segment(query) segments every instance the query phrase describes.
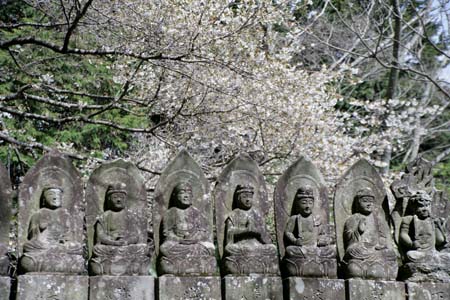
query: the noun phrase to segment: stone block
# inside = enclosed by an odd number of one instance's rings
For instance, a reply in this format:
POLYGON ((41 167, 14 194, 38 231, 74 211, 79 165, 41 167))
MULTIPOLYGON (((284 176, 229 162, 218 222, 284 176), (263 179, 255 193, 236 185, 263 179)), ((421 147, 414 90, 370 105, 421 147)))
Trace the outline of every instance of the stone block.
POLYGON ((417 283, 407 282, 406 285, 407 296, 407 300, 445 300, 450 299, 450 287, 449 283, 431 282, 425 282, 417 283))
POLYGON ((203 277, 199 276, 185 277, 163 276, 158 278, 158 288, 159 300, 178 300, 182 299, 187 300, 221 300, 221 294, 220 277, 216 276, 203 277))
POLYGON ((50 274, 52 275, 22 275, 18 277, 17 300, 45 300, 49 299, 68 300, 88 300, 89 282, 89 276, 58 275, 50 274))
POLYGON ((89 299, 93 300, 155 300, 154 286, 155 287, 154 283, 155 279, 151 276, 95 276, 89 278, 89 299))
POLYGON ((346 282, 347 294, 349 295, 347 300, 401 300, 405 299, 405 286, 403 282, 389 281, 368 280, 356 279, 347 279, 346 282))
POLYGON ((283 286, 281 277, 277 277, 260 275, 243 276, 227 276, 223 279, 224 285, 225 299, 230 300, 241 299, 245 299, 249 300, 253 299, 276 300, 283 300, 283 286))
POLYGON ((9 300, 10 294, 11 285, 11 281, 10 277, 2 276, 0 276, 0 300, 9 300))
POLYGON ((287 289, 288 297, 289 300, 304 299, 318 300, 325 299, 341 300, 345 300, 345 281, 341 279, 332 279, 310 278, 294 277, 290 277, 285 280, 285 285, 287 289))

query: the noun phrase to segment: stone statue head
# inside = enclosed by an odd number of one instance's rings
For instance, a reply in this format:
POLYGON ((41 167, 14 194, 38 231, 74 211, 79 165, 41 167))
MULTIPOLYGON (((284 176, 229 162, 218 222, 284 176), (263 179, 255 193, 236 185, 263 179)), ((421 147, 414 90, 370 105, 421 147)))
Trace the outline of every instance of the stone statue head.
POLYGON ((375 195, 375 194, 371 188, 367 187, 357 191, 354 202, 354 211, 358 212, 364 215, 368 215, 372 213, 374 209, 375 195))
POLYGON ((300 187, 297 191, 294 197, 292 213, 294 215, 300 214, 304 217, 307 217, 312 214, 314 206, 314 201, 315 201, 313 188, 311 186, 307 185, 306 186, 300 187))
POLYGON ((41 197, 41 206, 44 207, 51 209, 56 209, 61 207, 62 205, 62 201, 63 189, 56 185, 49 185, 45 187, 44 186, 41 197))
POLYGON ((192 205, 193 197, 193 193, 192 186, 187 182, 181 182, 175 186, 172 192, 170 201, 171 203, 171 208, 172 206, 184 209, 189 207, 192 205))
POLYGON ((417 191, 411 195, 410 200, 413 204, 415 210, 415 214, 420 218, 423 219, 427 218, 431 216, 431 203, 432 199, 431 197, 426 191, 422 190, 417 191))
POLYGON ((253 202, 254 191, 254 187, 250 185, 237 185, 235 190, 233 202, 233 209, 237 208, 245 210, 249 210, 252 206, 253 202))
POLYGON ((109 185, 106 192, 106 199, 105 203, 106 205, 106 209, 104 210, 120 211, 126 208, 126 198, 127 194, 126 185, 123 183, 118 183, 110 185, 109 185))

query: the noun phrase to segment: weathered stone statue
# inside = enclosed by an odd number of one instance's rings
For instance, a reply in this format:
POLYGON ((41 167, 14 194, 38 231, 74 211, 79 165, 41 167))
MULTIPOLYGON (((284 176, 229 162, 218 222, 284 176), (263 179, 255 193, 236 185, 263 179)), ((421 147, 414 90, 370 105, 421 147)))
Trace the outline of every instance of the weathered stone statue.
POLYGON ((344 262, 347 263, 347 274, 353 278, 357 277, 361 278, 365 277, 372 278, 382 278, 386 275, 384 266, 385 261, 396 262, 396 254, 392 248, 388 247, 386 240, 389 233, 382 230, 379 225, 380 221, 374 211, 375 193, 369 188, 358 190, 354 202, 354 210, 352 215, 346 221, 344 227, 344 237, 345 249, 344 262), (366 264, 371 264, 369 269, 366 264))
POLYGON ((286 244, 288 245, 286 248, 286 253, 288 257, 294 257, 298 256, 302 257, 306 257, 310 255, 322 257, 332 257, 335 255, 335 251, 329 247, 332 241, 331 237, 326 236, 326 231, 322 228, 318 228, 323 225, 321 220, 312 216, 312 210, 314 206, 315 198, 313 190, 309 185, 298 189, 294 199, 292 215, 289 219, 285 232, 286 244))
POLYGON ((219 179, 214 193, 216 198, 216 213, 219 245, 221 245, 222 261, 225 274, 247 275, 251 273, 268 274, 279 274, 277 252, 267 232, 264 220, 268 208, 264 180, 258 169, 257 165, 247 156, 241 155, 230 163, 223 172, 219 179))
POLYGON ((144 182, 138 170, 132 163, 121 160, 117 160, 102 165, 94 171, 88 183, 86 196, 89 210, 87 218, 89 242, 92 243, 92 257, 90 261, 90 271, 95 275, 148 275, 150 266, 150 252, 152 244, 148 244, 147 221, 148 212, 146 202, 146 192, 144 182))
POLYGON ((275 205, 276 224, 279 249, 283 264, 283 269, 286 276, 318 277, 337 278, 337 272, 336 251, 334 233, 334 228, 328 224, 328 215, 329 211, 326 187, 319 171, 307 157, 301 157, 284 172, 277 184, 274 195, 275 205))
POLYGON ((210 204, 207 198, 208 184, 201 169, 185 151, 181 151, 175 160, 169 164, 161 176, 156 189, 155 203, 156 209, 154 215, 155 239, 159 245, 157 246, 158 258, 157 266, 160 274, 187 275, 211 275, 216 273, 215 247, 212 241, 212 213, 210 204))
POLYGON ((450 244, 448 238, 447 220, 448 216, 448 209, 441 209, 441 202, 448 202, 440 191, 435 190, 431 171, 432 165, 425 160, 419 159, 407 166, 405 174, 402 179, 394 182, 391 188, 397 200, 396 208, 392 214, 396 237, 403 259, 404 264, 401 270, 400 277, 409 281, 427 281, 450 282, 450 244), (431 209, 434 203, 439 209, 431 209))
POLYGON ((83 244, 74 241, 70 238, 73 225, 71 222, 71 216, 68 210, 62 206, 62 200, 63 192, 62 188, 57 185, 50 185, 44 188, 41 198, 41 207, 38 212, 34 213, 31 218, 28 229, 28 240, 23 244, 24 253, 21 259, 21 266, 25 272, 64 272, 73 265, 83 266, 84 262, 83 253, 83 244))
POLYGON ((242 269, 251 267, 253 263, 260 266, 260 270, 264 271, 272 266, 272 258, 277 256, 276 249, 266 232, 258 230, 263 222, 262 216, 253 207, 254 190, 253 186, 238 185, 235 191, 233 211, 226 220, 225 231, 226 231, 224 256, 225 260, 224 264, 227 271, 233 274, 240 274, 242 269), (240 265, 244 260, 246 265, 240 265))
POLYGON ((345 267, 345 274, 347 278, 353 278, 395 280, 398 269, 396 258, 397 256, 392 244, 386 217, 388 213, 386 193, 383 183, 375 169, 366 160, 360 160, 345 174, 337 186, 335 198, 335 217, 339 255, 345 267))
POLYGON ((11 185, 8 172, 4 166, 0 164, 0 276, 4 275, 8 275, 9 267, 10 263, 8 255, 8 249, 10 228, 11 214, 11 200, 12 192, 11 185))
POLYGON ((95 245, 93 249, 93 257, 91 261, 91 269, 94 274, 131 275, 147 274, 149 262, 149 247, 139 236, 140 231, 137 227, 132 214, 128 210, 126 206, 127 196, 126 185, 117 184, 116 186, 110 186, 107 191, 106 210, 99 218, 95 227, 95 245))
POLYGON ((83 226, 84 210, 82 206, 82 197, 83 187, 78 173, 69 160, 55 151, 45 156, 27 173, 19 190, 19 240, 20 266, 22 272, 34 272, 79 274, 85 271, 85 260, 83 256, 83 226))
POLYGON ((208 234, 202 226, 206 221, 198 209, 192 206, 193 199, 192 188, 189 183, 180 183, 173 189, 170 207, 163 218, 162 231, 162 242, 160 246, 161 260, 161 267, 170 270, 172 264, 171 259, 174 258, 180 259, 184 257, 209 257, 214 256, 215 249, 213 244, 208 241, 208 234))

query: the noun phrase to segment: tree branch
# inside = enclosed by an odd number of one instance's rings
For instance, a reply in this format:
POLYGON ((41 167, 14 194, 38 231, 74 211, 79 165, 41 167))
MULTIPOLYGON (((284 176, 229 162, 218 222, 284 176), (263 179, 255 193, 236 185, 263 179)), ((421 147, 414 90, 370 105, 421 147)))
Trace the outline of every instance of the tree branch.
MULTIPOLYGON (((53 149, 40 143, 36 142, 27 143, 19 141, 7 135, 0 131, 0 139, 7 143, 15 145, 25 149, 38 149, 44 151, 50 151, 53 149)), ((72 158, 79 160, 83 160, 87 159, 87 157, 72 153, 65 152, 61 152, 67 155, 72 158)))

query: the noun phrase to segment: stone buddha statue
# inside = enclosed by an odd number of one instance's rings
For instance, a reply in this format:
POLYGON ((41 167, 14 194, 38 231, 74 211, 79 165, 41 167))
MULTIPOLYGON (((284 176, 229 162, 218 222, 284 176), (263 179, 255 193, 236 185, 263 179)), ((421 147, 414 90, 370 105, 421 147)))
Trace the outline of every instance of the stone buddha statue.
POLYGON ((388 246, 387 240, 388 230, 383 230, 380 225, 382 222, 375 212, 375 193, 369 188, 365 188, 358 191, 353 202, 352 214, 346 221, 344 227, 344 242, 345 248, 344 263, 347 264, 346 272, 347 277, 354 278, 379 279, 389 278, 391 273, 396 274, 396 252, 388 246))
POLYGON ((336 250, 333 237, 329 235, 326 229, 327 224, 318 216, 313 215, 313 211, 315 200, 314 192, 312 187, 308 185, 298 189, 293 200, 292 213, 288 220, 284 234, 286 249, 284 259, 289 275, 302 276, 325 276, 329 273, 336 273, 336 250))
POLYGON ((226 273, 236 274, 263 273, 277 274, 277 251, 265 229, 263 218, 258 211, 253 208, 254 188, 249 185, 238 185, 235 190, 233 201, 233 209, 231 213, 225 221, 225 232, 224 263, 226 273))
POLYGON ((73 225, 71 222, 71 216, 66 208, 62 207, 62 199, 63 191, 60 187, 51 185, 44 188, 40 199, 41 207, 37 212, 33 214, 29 223, 27 240, 23 246, 23 255, 21 258, 20 265, 24 272, 49 272, 72 273, 80 273, 84 271, 83 245, 72 240, 72 235, 73 225))
POLYGON ((146 233, 141 231, 133 220, 133 215, 127 207, 127 192, 126 185, 121 183, 108 186, 106 193, 105 206, 105 210, 103 214, 99 216, 95 225, 95 244, 93 250, 93 257, 90 263, 91 271, 97 275, 144 275, 148 273, 149 269, 149 249, 146 243, 146 233))
POLYGON ((409 276, 417 277, 420 282, 423 279, 429 274, 433 273, 437 275, 436 280, 440 281, 443 277, 438 274, 441 270, 446 276, 446 281, 450 280, 450 249, 446 234, 444 220, 437 218, 433 218, 431 214, 431 197, 425 190, 418 190, 408 199, 413 209, 413 215, 408 215, 403 217, 400 227, 399 242, 402 249, 406 252, 405 259, 406 264, 405 268, 409 276))
POLYGON ((214 245, 210 240, 209 234, 206 230, 206 218, 197 208, 192 205, 193 201, 193 193, 191 185, 185 181, 175 186, 172 192, 170 199, 169 207, 162 219, 162 234, 161 243, 159 248, 160 256, 160 262, 159 266, 161 273, 166 274, 198 274, 197 275, 214 273, 216 268, 215 259, 215 249, 214 245))

